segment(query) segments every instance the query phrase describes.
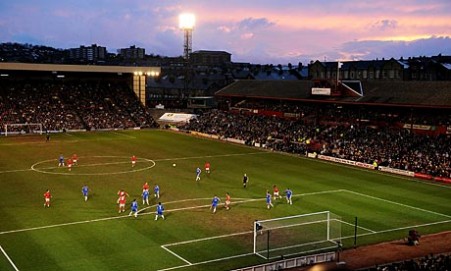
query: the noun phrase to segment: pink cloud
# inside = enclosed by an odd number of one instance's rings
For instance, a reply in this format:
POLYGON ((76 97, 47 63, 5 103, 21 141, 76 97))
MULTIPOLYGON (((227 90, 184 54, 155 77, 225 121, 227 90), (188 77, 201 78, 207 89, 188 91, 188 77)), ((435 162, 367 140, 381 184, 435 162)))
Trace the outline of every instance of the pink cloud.
POLYGON ((245 40, 252 39, 254 36, 254 34, 249 32, 247 33, 240 34, 242 35, 240 36, 242 40, 243 39, 245 40))

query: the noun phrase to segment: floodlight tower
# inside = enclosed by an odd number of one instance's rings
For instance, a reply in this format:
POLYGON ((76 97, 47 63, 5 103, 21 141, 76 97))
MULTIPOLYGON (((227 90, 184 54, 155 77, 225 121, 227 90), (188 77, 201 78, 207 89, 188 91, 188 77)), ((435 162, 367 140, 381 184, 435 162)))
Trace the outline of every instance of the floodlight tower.
POLYGON ((183 14, 179 15, 179 28, 184 31, 184 56, 183 54, 184 60, 184 79, 183 92, 179 93, 179 97, 183 99, 187 94, 189 97, 189 85, 191 81, 191 69, 190 56, 192 52, 192 32, 194 27, 195 21, 195 15, 188 13, 183 14))
POLYGON ((192 33, 194 26, 195 22, 195 18, 194 14, 186 13, 179 15, 179 26, 184 32, 184 56, 185 60, 189 60, 191 52, 192 52, 192 33))

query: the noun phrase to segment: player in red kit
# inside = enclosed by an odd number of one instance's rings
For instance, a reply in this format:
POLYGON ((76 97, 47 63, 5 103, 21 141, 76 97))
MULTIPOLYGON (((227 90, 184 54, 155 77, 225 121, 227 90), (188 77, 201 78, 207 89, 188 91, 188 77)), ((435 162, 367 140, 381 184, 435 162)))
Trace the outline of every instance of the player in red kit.
POLYGON ((123 190, 119 190, 117 194, 119 197, 126 196, 128 197, 129 196, 128 193, 123 190))
POLYGON ((277 186, 275 185, 273 185, 273 199, 276 200, 278 198, 282 198, 282 195, 281 197, 280 192, 277 186))
POLYGON ((231 199, 231 198, 228 192, 227 191, 226 196, 225 205, 224 205, 227 211, 228 210, 230 209, 231 199))
POLYGON ((73 161, 70 157, 67 161, 67 166, 69 171, 71 171, 73 165, 73 161))
POLYGON ((128 194, 128 193, 123 190, 119 190, 117 194, 118 194, 119 198, 118 198, 117 202, 119 205, 119 213, 124 212, 125 212, 126 197, 130 196, 128 194))
POLYGON ((205 172, 208 174, 210 174, 210 164, 211 163, 207 162, 205 164, 205 172))
POLYGON ((44 202, 44 207, 50 207, 50 201, 51 197, 52 197, 50 192, 48 188, 47 190, 44 194, 45 204, 44 202))
POLYGON ((125 196, 120 196, 118 200, 119 208, 119 209, 118 213, 125 212, 126 196, 124 195, 125 196))
POLYGON ((77 165, 78 162, 78 158, 77 154, 73 154, 72 156, 72 160, 74 165, 77 165))
POLYGON ((143 186, 143 191, 148 191, 149 190, 149 186, 148 182, 145 182, 143 186))
POLYGON ((132 167, 134 167, 136 163, 137 159, 135 155, 134 154, 131 158, 132 167))

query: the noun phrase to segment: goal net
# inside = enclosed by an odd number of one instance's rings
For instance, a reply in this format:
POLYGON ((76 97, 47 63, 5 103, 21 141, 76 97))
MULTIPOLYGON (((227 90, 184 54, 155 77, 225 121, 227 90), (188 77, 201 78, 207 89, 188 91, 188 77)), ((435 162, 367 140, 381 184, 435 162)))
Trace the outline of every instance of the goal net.
POLYGON ((38 134, 42 135, 43 131, 42 130, 42 124, 40 123, 16 123, 12 124, 5 124, 4 127, 5 133, 4 131, 5 136, 11 135, 26 134, 38 134))
POLYGON ((253 253, 265 259, 271 259, 296 255, 314 253, 326 251, 336 250, 341 242, 341 217, 328 211, 313 213, 266 220, 258 220, 254 222, 254 246, 253 253))

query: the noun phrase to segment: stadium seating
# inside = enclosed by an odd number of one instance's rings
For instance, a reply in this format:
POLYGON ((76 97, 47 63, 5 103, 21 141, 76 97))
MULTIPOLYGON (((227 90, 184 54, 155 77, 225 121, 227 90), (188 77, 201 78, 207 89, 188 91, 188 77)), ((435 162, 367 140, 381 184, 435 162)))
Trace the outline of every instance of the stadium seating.
MULTIPOLYGON (((334 157, 370 164, 375 164, 403 170, 407 170, 431 176, 450 178, 451 174, 450 162, 451 138, 448 134, 426 135, 400 127, 399 123, 404 119, 412 119, 415 123, 420 120, 433 125, 439 122, 449 122, 449 116, 431 116, 425 118, 423 112, 417 116, 410 112, 404 113, 395 111, 391 112, 367 111, 362 113, 358 110, 323 106, 306 105, 291 108, 299 112, 303 112, 299 120, 254 114, 252 110, 245 110, 225 111, 215 110, 204 114, 195 121, 180 127, 182 129, 218 135, 222 138, 232 138, 244 141, 247 145, 263 147, 274 150, 304 155, 308 152, 315 152, 334 157)), ((247 103, 240 103, 240 107, 244 106, 254 108, 247 103)), ((279 105, 271 109, 275 111, 281 109, 279 105)), ((260 103, 255 107, 264 108, 260 103)))
POLYGON ((111 84, 103 82, 24 82, 20 83, 12 82, 0 87, 0 123, 0 132, 3 132, 5 123, 42 123, 45 130, 54 131, 81 130, 122 129, 137 127, 148 128, 157 126, 156 122, 139 102, 134 94, 127 86, 119 84, 111 84))
POLYGON ((438 255, 431 255, 417 259, 412 259, 401 262, 392 263, 375 267, 363 269, 360 269, 360 271, 390 271, 394 270, 399 271, 408 271, 412 270, 423 271, 430 271, 451 270, 451 256, 447 254, 442 254, 438 255))

